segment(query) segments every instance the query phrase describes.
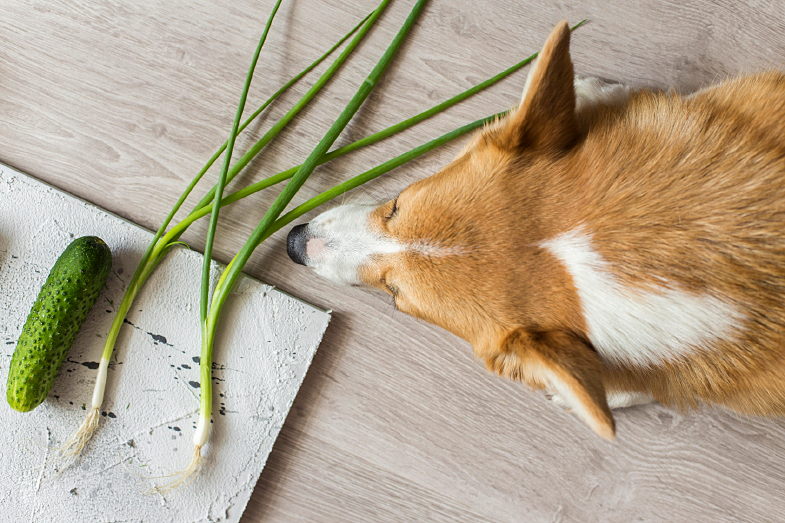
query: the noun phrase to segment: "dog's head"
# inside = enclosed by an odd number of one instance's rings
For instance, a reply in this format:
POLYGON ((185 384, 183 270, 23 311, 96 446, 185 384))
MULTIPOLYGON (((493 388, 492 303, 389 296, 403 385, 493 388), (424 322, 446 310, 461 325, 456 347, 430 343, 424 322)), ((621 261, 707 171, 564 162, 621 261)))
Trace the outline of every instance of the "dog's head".
POLYGON ((577 333, 583 325, 576 299, 563 278, 551 277, 561 267, 536 244, 558 225, 547 222, 553 210, 537 198, 543 186, 563 178, 571 150, 578 140, 573 70, 569 55, 569 29, 565 21, 554 29, 528 78, 520 106, 502 120, 475 135, 452 163, 433 175, 410 186, 392 200, 378 205, 344 205, 327 211, 309 223, 293 228, 288 237, 288 253, 294 261, 311 267, 321 276, 343 284, 372 286, 390 294, 400 310, 440 326, 470 341, 492 371, 536 386, 557 389, 596 431, 607 438, 613 436, 613 422, 605 400, 600 365, 595 353, 563 326, 572 326, 577 333))

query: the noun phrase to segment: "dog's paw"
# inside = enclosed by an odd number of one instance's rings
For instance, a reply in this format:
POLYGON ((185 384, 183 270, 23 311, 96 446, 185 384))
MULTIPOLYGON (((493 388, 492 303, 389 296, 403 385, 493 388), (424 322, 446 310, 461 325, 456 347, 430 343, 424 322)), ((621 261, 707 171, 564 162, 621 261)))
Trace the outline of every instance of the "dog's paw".
POLYGON ((618 409, 630 407, 637 405, 652 403, 656 401, 653 397, 645 393, 633 392, 613 392, 607 394, 607 401, 610 409, 618 409))
MULTIPOLYGON (((607 395, 607 399, 608 405, 611 410, 626 408, 638 405, 651 403, 656 401, 653 397, 647 394, 634 392, 614 392, 607 395)), ((560 394, 547 391, 544 396, 553 404, 561 408, 571 414, 572 409, 566 400, 560 394)))

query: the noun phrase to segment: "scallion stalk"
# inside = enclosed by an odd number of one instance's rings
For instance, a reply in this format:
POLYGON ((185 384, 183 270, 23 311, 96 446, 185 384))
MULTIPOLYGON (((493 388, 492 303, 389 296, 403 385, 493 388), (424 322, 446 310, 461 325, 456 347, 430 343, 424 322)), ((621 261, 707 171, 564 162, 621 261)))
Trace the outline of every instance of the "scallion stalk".
MULTIPOLYGON (((328 150, 373 89, 420 13, 426 0, 418 0, 405 22, 377 64, 328 131, 301 166, 264 216, 241 250, 229 264, 216 285, 207 320, 203 326, 204 333, 200 358, 201 381, 200 386, 201 399, 199 419, 193 440, 194 446, 191 463, 198 466, 189 466, 167 489, 191 482, 201 469, 202 460, 201 450, 208 440, 212 411, 212 355, 217 323, 223 305, 249 257, 263 236, 316 167, 322 157, 328 150)), ((385 0, 379 8, 379 15, 389 0, 385 0)))
MULTIPOLYGON (((227 182, 227 175, 236 139, 250 86, 261 51, 275 16, 283 0, 277 0, 270 15, 257 47, 248 71, 227 143, 224 159, 214 193, 214 203, 211 210, 211 216, 206 238, 203 261, 201 284, 200 321, 203 343, 208 336, 206 329, 208 313, 208 303, 210 291, 210 276, 212 260, 212 252, 224 187, 227 182)), ((200 470, 203 462, 199 448, 194 451, 191 461, 186 469, 177 475, 177 479, 163 489, 156 489, 157 492, 164 493, 190 483, 200 470)), ((209 427, 197 426, 197 431, 209 431, 209 427)))
MULTIPOLYGON (((177 245, 179 236, 167 238, 167 242, 161 242, 162 237, 174 217, 197 184, 227 147, 228 141, 221 146, 189 184, 161 225, 139 262, 116 313, 108 334, 102 354, 91 401, 91 407, 82 423, 59 449, 61 458, 64 462, 64 469, 79 457, 99 426, 99 411, 103 401, 109 363, 118 335, 129 310, 139 291, 154 270, 172 248, 177 245)), ((325 59, 369 20, 371 13, 344 36, 326 52, 289 81, 269 98, 240 126, 239 131, 243 130, 286 90, 325 59)), ((196 205, 195 210, 209 204, 212 200, 211 194, 196 205)), ((240 170, 230 170, 227 178, 231 179, 240 170)))
MULTIPOLYGON (((212 411, 212 351, 215 333, 215 297, 220 297, 221 281, 217 284, 209 313, 207 307, 209 296, 209 265, 211 261, 209 254, 205 252, 205 263, 208 268, 203 273, 201 302, 202 316, 201 324, 202 332, 202 347, 200 359, 200 413, 193 439, 194 447, 189 465, 182 471, 172 475, 175 479, 166 485, 154 488, 154 492, 163 493, 188 485, 198 476, 204 462, 201 452, 209 437, 212 411)), ((308 92, 264 137, 270 137, 261 145, 265 138, 256 143, 245 156, 254 155, 313 97, 356 46, 385 9, 390 0, 383 0, 379 6, 371 15, 341 55, 308 92)), ((332 140, 323 139, 306 162, 310 161, 312 166, 306 175, 294 176, 292 183, 300 179, 304 180, 316 166, 315 156, 321 157, 337 138, 337 136, 368 95, 402 40, 402 34, 393 41, 392 50, 385 53, 382 66, 377 66, 361 88, 362 96, 356 95, 328 133, 334 133, 332 140), (370 79, 374 80, 368 89, 370 79), (339 129, 338 122, 343 122, 339 129)), ((213 217, 217 214, 222 198, 222 186, 220 181, 213 192, 213 217)), ((425 0, 419 0, 414 9, 418 14, 425 0)), ((408 29, 414 20, 408 19, 404 26, 408 29)), ((226 176, 226 170, 221 175, 226 176)))

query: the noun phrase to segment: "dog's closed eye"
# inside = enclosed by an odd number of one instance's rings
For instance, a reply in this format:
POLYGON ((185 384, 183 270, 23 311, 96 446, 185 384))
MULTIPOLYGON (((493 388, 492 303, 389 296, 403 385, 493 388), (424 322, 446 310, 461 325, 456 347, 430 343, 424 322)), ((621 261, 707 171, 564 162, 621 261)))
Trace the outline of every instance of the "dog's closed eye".
POLYGON ((382 277, 380 282, 383 286, 385 290, 395 298, 397 297, 399 293, 399 289, 393 284, 389 283, 388 282, 386 277, 382 277))
POLYGON ((393 201, 392 208, 390 212, 386 217, 387 221, 391 219, 397 214, 398 210, 398 197, 396 197, 393 201))

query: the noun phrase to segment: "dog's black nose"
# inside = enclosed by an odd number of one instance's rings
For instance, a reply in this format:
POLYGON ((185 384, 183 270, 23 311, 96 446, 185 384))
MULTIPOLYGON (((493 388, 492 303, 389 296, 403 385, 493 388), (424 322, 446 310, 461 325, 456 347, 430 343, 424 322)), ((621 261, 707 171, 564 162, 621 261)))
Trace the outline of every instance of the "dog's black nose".
POLYGON ((298 264, 307 265, 306 245, 309 238, 307 232, 308 223, 293 227, 289 233, 287 239, 287 253, 291 260, 298 264))

